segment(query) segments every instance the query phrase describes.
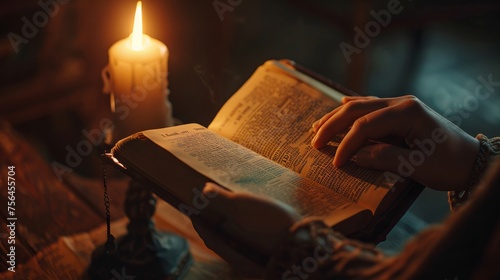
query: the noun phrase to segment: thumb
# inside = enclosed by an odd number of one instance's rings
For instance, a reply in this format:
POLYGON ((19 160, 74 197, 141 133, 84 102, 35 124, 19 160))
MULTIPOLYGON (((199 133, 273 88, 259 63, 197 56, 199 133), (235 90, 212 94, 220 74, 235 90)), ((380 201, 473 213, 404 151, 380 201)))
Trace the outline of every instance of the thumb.
POLYGON ((222 199, 228 199, 233 198, 231 197, 235 195, 233 193, 220 186, 216 184, 211 182, 207 182, 204 187, 202 191, 202 193, 206 196, 210 198, 218 197, 222 199))
POLYGON ((384 143, 379 143, 366 146, 362 148, 356 153, 354 158, 355 162, 361 166, 374 169, 390 171, 404 177, 410 177, 414 174, 401 174, 400 166, 403 158, 404 159, 408 158, 410 150, 396 146, 384 143))
POLYGON ((228 190, 216 184, 211 182, 207 182, 204 187, 202 191, 203 196, 205 196, 209 201, 208 208, 209 208, 220 213, 225 213, 228 208, 232 207, 233 202, 234 200, 235 194, 228 190))

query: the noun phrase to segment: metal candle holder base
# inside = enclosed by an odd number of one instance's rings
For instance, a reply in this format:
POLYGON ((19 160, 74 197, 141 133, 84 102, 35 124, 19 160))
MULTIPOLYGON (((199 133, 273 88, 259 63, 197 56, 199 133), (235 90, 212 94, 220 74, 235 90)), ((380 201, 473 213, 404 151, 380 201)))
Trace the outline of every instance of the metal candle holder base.
POLYGON ((156 205, 156 200, 150 191, 139 183, 132 180, 127 191, 125 205, 125 212, 130 221, 127 227, 128 233, 117 240, 117 252, 109 254, 105 252, 104 245, 99 246, 92 254, 92 261, 87 273, 90 279, 125 279, 129 280, 150 279, 182 279, 190 267, 192 260, 186 239, 171 233, 158 232, 155 228, 152 219, 156 205))

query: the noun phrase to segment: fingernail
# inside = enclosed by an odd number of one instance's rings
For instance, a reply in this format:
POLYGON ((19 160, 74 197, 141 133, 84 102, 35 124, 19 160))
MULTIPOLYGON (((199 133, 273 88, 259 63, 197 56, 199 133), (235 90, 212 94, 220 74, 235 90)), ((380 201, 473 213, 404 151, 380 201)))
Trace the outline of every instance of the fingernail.
POLYGON ((311 141, 311 145, 314 147, 315 147, 315 143, 318 137, 318 135, 316 134, 311 141))
POLYGON ((312 129, 314 132, 315 133, 319 132, 318 131, 319 123, 319 121, 317 121, 312 124, 312 129))
POLYGON ((207 184, 206 184, 203 190, 203 194, 207 197, 209 198, 213 198, 217 196, 218 196, 219 193, 217 189, 211 185, 207 184))
POLYGON ((338 159, 337 161, 335 156, 332 162, 333 166, 337 168, 338 168, 342 165, 338 163, 338 159))
POLYGON ((207 185, 206 183, 203 189, 203 192, 214 192, 215 190, 215 188, 211 185, 207 183, 207 185))

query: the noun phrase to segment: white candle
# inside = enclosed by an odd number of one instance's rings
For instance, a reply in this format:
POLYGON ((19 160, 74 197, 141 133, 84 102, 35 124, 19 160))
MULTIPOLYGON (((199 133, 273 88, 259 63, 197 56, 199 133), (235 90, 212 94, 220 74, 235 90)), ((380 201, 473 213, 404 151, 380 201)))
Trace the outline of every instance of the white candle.
POLYGON ((167 68, 168 50, 165 44, 142 33, 142 9, 140 0, 137 4, 133 31, 130 36, 113 44, 109 50, 109 65, 107 70, 109 74, 109 90, 111 94, 111 108, 115 118, 115 128, 113 134, 113 142, 136 132, 148 129, 158 128, 172 125, 172 111, 168 96, 167 68))

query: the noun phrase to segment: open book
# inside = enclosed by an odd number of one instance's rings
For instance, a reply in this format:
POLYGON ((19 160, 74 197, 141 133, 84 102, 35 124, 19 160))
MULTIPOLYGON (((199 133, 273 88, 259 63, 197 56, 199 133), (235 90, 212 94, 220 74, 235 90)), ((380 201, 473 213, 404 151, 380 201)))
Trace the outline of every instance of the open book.
POLYGON ((132 176, 145 182, 148 187, 159 196, 191 217, 198 214, 203 218, 203 202, 200 198, 200 191, 207 179, 235 192, 248 192, 273 198, 293 206, 302 216, 319 216, 328 224, 346 235, 367 241, 378 242, 384 239, 387 233, 421 192, 421 186, 388 173, 364 168, 351 161, 340 168, 335 168, 331 163, 342 134, 330 142, 327 147, 317 150, 310 145, 313 134, 311 126, 313 122, 339 105, 344 94, 339 87, 334 88, 297 69, 292 62, 272 60, 259 67, 247 82, 227 101, 207 128, 197 124, 188 124, 140 132, 119 141, 112 150, 111 155, 132 176))

